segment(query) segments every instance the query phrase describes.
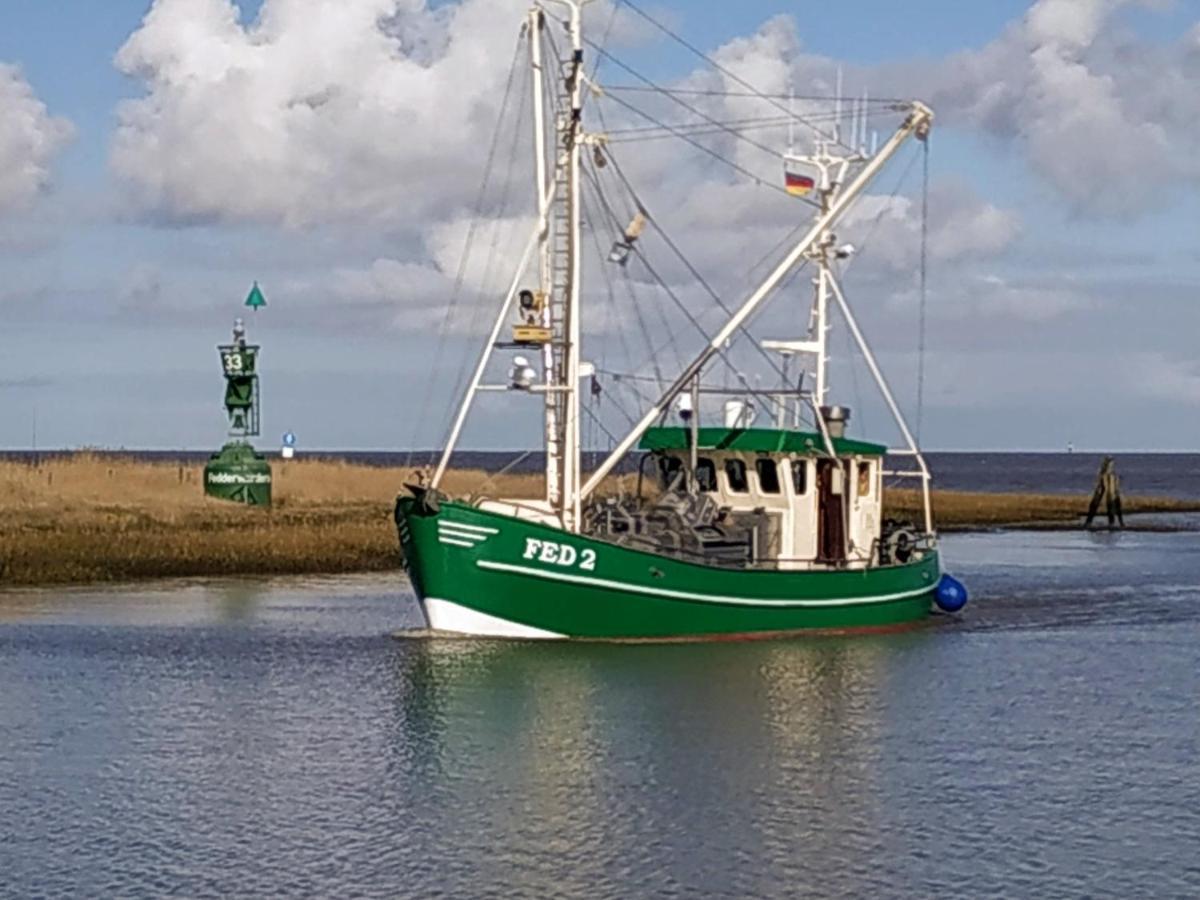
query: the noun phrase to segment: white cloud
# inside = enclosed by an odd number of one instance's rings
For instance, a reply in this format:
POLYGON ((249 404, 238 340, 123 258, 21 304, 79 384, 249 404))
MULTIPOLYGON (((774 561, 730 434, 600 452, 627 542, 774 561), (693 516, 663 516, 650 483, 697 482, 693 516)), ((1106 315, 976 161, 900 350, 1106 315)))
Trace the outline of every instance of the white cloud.
MULTIPOLYGON (((266 0, 258 21, 242 25, 231 0, 159 0, 116 58, 119 68, 143 80, 147 95, 122 107, 111 161, 141 212, 176 220, 253 220, 302 226, 349 221, 392 233, 411 225, 408 249, 364 256, 346 268, 296 278, 297 292, 349 302, 400 327, 427 323, 451 294, 474 197, 525 0, 468 0, 430 10, 419 0, 266 0)), ((1197 102, 1178 80, 1200 62, 1196 33, 1152 52, 1116 27, 1127 0, 1041 0, 989 45, 932 63, 846 68, 848 92, 865 83, 882 92, 930 96, 941 121, 990 134, 1023 147, 1033 165, 1080 210, 1112 212, 1148 204, 1157 181, 1199 166, 1200 153, 1183 153, 1200 134, 1186 104, 1197 102)), ((729 303, 741 300, 749 266, 811 212, 673 140, 615 148, 627 173, 659 220, 729 303)), ((1022 221, 960 182, 933 182, 930 197, 929 258, 934 267, 934 289, 961 297, 944 312, 1038 323, 1090 307, 1090 295, 1069 282, 1031 283, 995 264, 1020 238, 1022 221)), ((839 238, 868 246, 856 269, 902 306, 915 285, 921 238, 919 203, 902 193, 866 196, 839 229, 839 238)), ((831 92, 835 61, 803 51, 794 19, 780 16, 712 51, 723 67, 763 90, 782 93, 794 84, 811 93, 831 92)), ((503 292, 526 233, 513 209, 529 209, 528 172, 510 168, 513 201, 503 213, 496 202, 480 229, 465 277, 463 307, 473 314, 503 292)), ((780 182, 780 157, 718 132, 704 142, 771 185, 780 182)), ((650 234, 643 241, 657 268, 698 317, 714 305, 650 234)), ((722 119, 771 114, 775 109, 751 98, 695 98, 689 100, 706 114, 722 119)), ((730 76, 700 68, 677 82, 688 87, 742 89, 730 76)), ((639 94, 638 104, 674 121, 696 117, 663 99, 639 94)), ((609 127, 647 124, 610 104, 609 127)), ((639 39, 637 26, 619 16, 615 31, 625 43, 639 39)), ((770 148, 783 146, 783 128, 751 136, 770 148)), ((596 239, 606 248, 616 227, 596 222, 596 239)), ((523 160, 528 123, 511 133, 523 160)), ((634 262, 627 273, 643 280, 648 275, 634 262)))
POLYGON ((1016 283, 997 275, 982 275, 967 283, 959 305, 950 309, 958 309, 961 316, 1005 316, 1035 322, 1042 322, 1074 312, 1090 309, 1094 305, 1083 291, 1066 286, 1056 286, 1016 283))
POLYGON ((16 67, 0 62, 0 212, 25 207, 50 185, 51 167, 56 155, 74 131, 67 121, 52 116, 16 67))
MULTIPOLYGON (((1094 349, 1068 345, 1049 349, 1033 349, 1016 356, 1008 349, 973 349, 967 352, 948 347, 929 358, 929 377, 934 405, 948 409, 983 409, 1005 407, 1048 412, 1069 418, 1097 410, 1126 409, 1127 434, 1099 433, 1095 439, 1119 445, 1147 447, 1142 441, 1143 431, 1160 427, 1162 405, 1200 405, 1200 367, 1196 363, 1154 352, 1125 352, 1118 349, 1112 351, 1103 390, 1098 390, 1094 349)), ((1165 433, 1180 438, 1179 422, 1165 433)), ((1184 417, 1183 425, 1190 426, 1193 421, 1184 417)))
MULTIPOLYGON (((472 0, 431 8, 422 0, 266 0, 255 23, 242 24, 232 0, 156 0, 145 20, 116 55, 117 68, 141 81, 146 95, 122 104, 111 156, 111 167, 127 188, 136 211, 178 221, 249 220, 300 226, 340 219, 400 224, 460 214, 474 199, 528 0, 472 0)), ((523 59, 518 60, 510 119, 527 88, 528 71, 523 59)), ((613 21, 618 38, 631 30, 624 15, 613 21)), ((597 21, 607 23, 604 4, 596 8, 597 21)))
MULTIPOLYGON (((1067 279, 1027 280, 990 273, 978 274, 967 268, 935 273, 928 300, 932 312, 940 323, 950 326, 953 333, 970 342, 971 333, 962 329, 961 322, 987 320, 992 330, 1003 322, 1009 323, 1004 340, 1017 342, 1023 329, 1036 328, 1074 313, 1086 312, 1100 305, 1084 286, 1067 279)), ((887 306, 897 316, 910 316, 917 307, 919 296, 916 287, 907 287, 889 295, 887 306)), ((994 331, 984 331, 979 334, 986 341, 994 336, 994 331)))
POLYGON ((162 274, 158 267, 148 263, 142 262, 134 265, 124 276, 118 288, 118 295, 120 306, 123 310, 140 313, 159 306, 163 301, 163 284, 162 274))
POLYGON ((147 96, 121 105, 111 164, 140 207, 173 219, 249 219, 300 225, 343 218, 401 221, 425 216, 434 205, 462 206, 474 191, 518 32, 522 0, 473 0, 431 11, 420 0, 266 0, 257 23, 243 27, 231 0, 158 0, 116 57, 118 69, 143 81, 147 96))
MULTIPOLYGON (((301 225, 341 218, 399 222, 466 208, 482 161, 525 0, 467 0, 430 9, 423 0, 266 0, 258 21, 243 26, 232 0, 158 0, 117 56, 117 66, 143 82, 147 95, 123 105, 111 160, 139 209, 175 219, 248 219, 301 225)), ((847 83, 930 97, 942 121, 980 130, 1023 147, 1031 164, 1081 212, 1119 213, 1146 209, 1162 199, 1172 179, 1200 177, 1200 24, 1171 45, 1145 42, 1122 28, 1120 10, 1152 0, 1039 0, 993 42, 940 61, 847 68, 847 83)), ((836 63, 802 49, 795 20, 781 16, 713 51, 716 59, 737 76, 767 91, 828 91, 836 63)), ((763 114, 762 104, 744 97, 695 101, 709 115, 763 114)), ((713 143, 753 172, 774 176, 755 147, 717 138, 713 143)), ((728 75, 698 70, 683 81, 690 86, 736 87, 728 75)), ((616 16, 614 35, 626 43, 638 39, 638 22, 626 14, 616 16)), ((607 5, 594 16, 597 33, 610 21, 607 5)))
MULTIPOLYGON (((843 69, 849 96, 867 86, 877 95, 921 97, 933 105, 939 124, 963 128, 1017 146, 1033 168, 1080 214, 1116 215, 1153 209, 1168 197, 1170 184, 1180 179, 1200 180, 1200 92, 1194 88, 1200 75, 1200 23, 1171 43, 1142 39, 1125 26, 1121 13, 1130 7, 1162 7, 1160 0, 1037 0, 1024 16, 982 47, 962 51, 939 60, 890 63, 873 66, 851 64, 803 50, 796 21, 783 15, 765 24, 755 35, 730 41, 714 54, 723 65, 765 91, 831 94, 838 68, 843 69)), ((725 101, 723 113, 749 108, 745 99, 725 101)), ((735 148, 741 161, 754 152, 742 145, 735 148)), ((722 87, 722 78, 710 77, 708 87, 722 87)))
POLYGON ((1123 368, 1130 383, 1138 386, 1144 395, 1156 399, 1200 405, 1200 363, 1193 359, 1174 359, 1160 353, 1140 353, 1129 355, 1123 368))
POLYGON ((1093 43, 1108 14, 1121 5, 1119 0, 1041 0, 1033 5, 1026 17, 1026 29, 1030 38, 1040 44, 1056 44, 1072 48, 1085 48, 1093 43))
MULTIPOLYGON (((469 0, 430 11, 421 0, 266 0, 258 22, 243 26, 230 0, 157 0, 142 25, 116 56, 118 67, 143 81, 147 96, 123 105, 111 161, 141 212, 177 220, 254 220, 302 225, 341 220, 378 222, 387 227, 458 228, 475 192, 524 0, 469 0)), ((713 264, 710 271, 743 275, 747 264, 809 212, 806 206, 768 193, 705 156, 673 142, 640 145, 622 157, 635 184, 659 186, 650 198, 654 211, 690 254, 713 264)), ((828 64, 801 53, 794 20, 781 16, 713 51, 723 67, 765 91, 783 92, 790 83, 811 83, 828 64)), ((998 252, 1010 243, 1018 227, 1012 215, 949 187, 936 198, 931 251, 939 262, 998 252)), ((910 204, 888 214, 875 245, 896 270, 914 266, 920 229, 910 204)), ((705 141, 767 183, 779 184, 780 158, 719 133, 705 141)), ((724 118, 779 112, 751 98, 695 99, 707 115, 724 118)), ((704 68, 682 79, 687 86, 740 88, 727 76, 704 68)), ((526 172, 510 168, 515 201, 527 202, 526 172)), ((639 37, 635 25, 618 15, 614 31, 626 43, 639 37)), ((763 145, 782 147, 783 132, 760 136, 763 145)), ((675 122, 688 113, 663 101, 675 122)), ((626 111, 623 124, 646 124, 626 111)), ((596 25, 607 24, 608 10, 600 10, 596 25)))
POLYGON ((1038 0, 1023 19, 982 49, 964 52, 909 76, 926 91, 946 122, 980 128, 996 137, 1022 145, 1032 166, 1080 212, 1114 214, 1144 211, 1162 202, 1173 180, 1200 178, 1200 99, 1193 86, 1200 64, 1186 36, 1174 45, 1144 42, 1121 28, 1118 14, 1124 7, 1156 5, 1145 0, 1038 0))
MULTIPOLYGON (((1019 235, 1021 227, 1017 216, 982 199, 967 185, 955 182, 932 185, 929 198, 928 259, 936 266, 943 267, 996 257, 1009 248, 1019 235)), ((869 252, 864 264, 896 273, 916 273, 920 258, 921 230, 921 210, 918 202, 907 196, 868 195, 844 218, 841 236, 869 252)))

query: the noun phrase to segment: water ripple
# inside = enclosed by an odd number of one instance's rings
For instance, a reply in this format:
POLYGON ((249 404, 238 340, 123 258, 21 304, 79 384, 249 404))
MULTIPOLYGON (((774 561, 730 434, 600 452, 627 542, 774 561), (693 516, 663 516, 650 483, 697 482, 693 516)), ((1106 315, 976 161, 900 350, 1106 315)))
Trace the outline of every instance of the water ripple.
POLYGON ((416 618, 404 586, 383 578, 177 585, 136 591, 23 592, 0 627, 0 896, 678 897, 1197 896, 1200 886, 1195 850, 1200 828, 1200 590, 1200 535, 1138 535, 1101 545, 1084 536, 989 535, 951 537, 946 554, 976 593, 966 614, 942 628, 897 636, 721 645, 627 646, 396 641, 387 634, 416 618))

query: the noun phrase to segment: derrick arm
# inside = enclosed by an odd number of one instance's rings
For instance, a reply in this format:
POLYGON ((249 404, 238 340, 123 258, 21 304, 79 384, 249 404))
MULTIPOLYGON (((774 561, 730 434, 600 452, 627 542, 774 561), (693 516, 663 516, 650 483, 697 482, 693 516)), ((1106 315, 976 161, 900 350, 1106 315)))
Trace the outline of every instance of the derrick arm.
POLYGON ((922 138, 927 135, 933 120, 933 111, 920 102, 913 102, 912 111, 896 132, 841 193, 769 276, 749 297, 719 332, 639 421, 580 489, 580 500, 586 499, 638 441, 642 435, 669 407, 670 403, 698 377, 709 362, 720 353, 725 343, 745 323, 795 267, 815 242, 835 225, 848 208, 911 136, 922 138))

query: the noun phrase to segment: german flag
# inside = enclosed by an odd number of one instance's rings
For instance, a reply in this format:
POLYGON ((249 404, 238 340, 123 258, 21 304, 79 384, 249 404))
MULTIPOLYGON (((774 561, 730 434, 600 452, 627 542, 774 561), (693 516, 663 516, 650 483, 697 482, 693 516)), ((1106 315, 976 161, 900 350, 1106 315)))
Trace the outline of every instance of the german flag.
POLYGON ((794 196, 804 196, 810 193, 815 187, 815 180, 809 176, 788 171, 790 172, 785 172, 785 187, 788 193, 794 196))

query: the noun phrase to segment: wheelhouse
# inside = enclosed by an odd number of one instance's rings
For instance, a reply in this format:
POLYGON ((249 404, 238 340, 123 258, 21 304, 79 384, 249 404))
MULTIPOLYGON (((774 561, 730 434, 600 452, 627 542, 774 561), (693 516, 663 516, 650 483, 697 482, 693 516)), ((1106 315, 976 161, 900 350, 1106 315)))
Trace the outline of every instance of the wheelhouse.
POLYGON ((647 454, 643 460, 642 477, 652 474, 661 493, 706 497, 716 508, 714 527, 723 533, 750 533, 752 562, 784 569, 849 568, 880 564, 884 445, 831 437, 832 457, 823 435, 790 430, 662 427, 648 430, 639 445, 647 454))

